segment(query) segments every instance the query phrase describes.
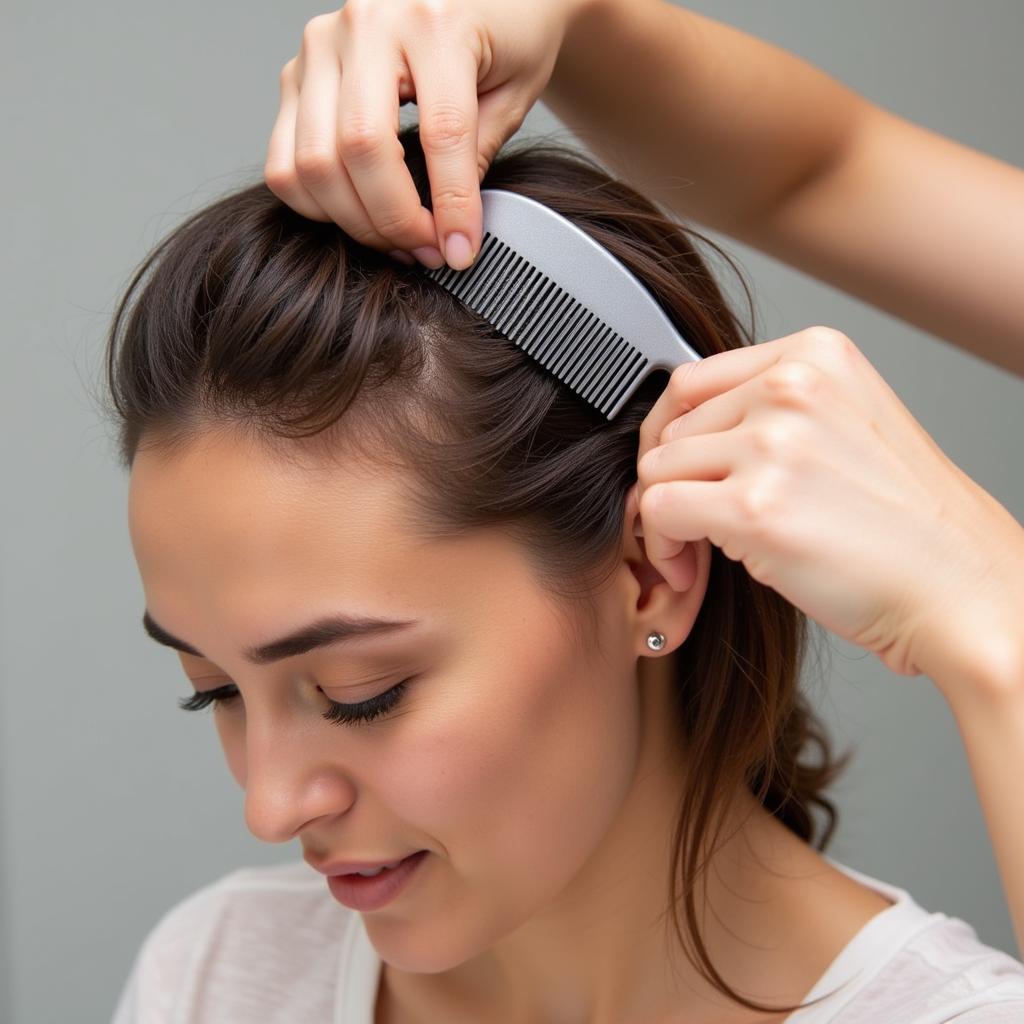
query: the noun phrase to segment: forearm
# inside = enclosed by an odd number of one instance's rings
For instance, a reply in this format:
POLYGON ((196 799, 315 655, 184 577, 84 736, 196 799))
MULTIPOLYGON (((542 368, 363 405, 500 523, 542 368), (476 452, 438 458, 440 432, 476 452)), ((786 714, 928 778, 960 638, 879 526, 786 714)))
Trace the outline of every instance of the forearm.
MULTIPOLYGON (((1015 662, 1011 657, 990 664, 973 675, 935 680, 945 692, 962 738, 999 869, 1015 933, 1020 957, 1024 958, 1024 655, 1015 662)), ((1018 650, 1024 652, 1024 640, 1018 639, 1018 650)))
POLYGON ((837 156, 867 101, 815 67, 792 54, 731 27, 660 0, 582 0, 564 40, 551 78, 540 99, 601 159, 648 194, 688 218, 740 237, 837 156))
POLYGON ((721 23, 660 0, 580 0, 542 100, 612 170, 679 215, 732 236, 1000 366, 1024 376, 1024 305, 1019 294, 1024 232, 1024 171, 892 115, 791 53, 721 23))
POLYGON ((845 155, 817 180, 811 181, 747 230, 742 240, 1005 369, 1024 377, 1024 301, 1020 298, 1024 255, 1024 171, 872 106, 846 143, 845 155))

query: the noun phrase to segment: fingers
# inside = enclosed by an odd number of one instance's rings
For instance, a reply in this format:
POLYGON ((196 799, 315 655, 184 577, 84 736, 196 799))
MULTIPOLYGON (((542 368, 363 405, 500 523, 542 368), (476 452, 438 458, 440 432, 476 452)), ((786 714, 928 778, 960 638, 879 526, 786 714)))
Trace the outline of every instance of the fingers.
POLYGON ((263 175, 270 190, 288 205, 304 216, 314 220, 327 221, 331 219, 297 176, 295 165, 295 128, 299 96, 296 67, 298 59, 294 58, 282 68, 280 80, 280 108, 270 137, 263 175))
POLYGON ((477 182, 481 182, 500 148, 521 126, 527 114, 521 89, 516 86, 504 85, 477 96, 477 182))
POLYGON ((419 135, 426 159, 437 239, 447 263, 455 269, 468 268, 479 249, 482 232, 482 206, 479 184, 477 71, 479 67, 476 55, 459 34, 442 29, 417 36, 407 47, 407 57, 416 85, 417 103, 421 112, 419 135))
POLYGON ((697 362, 683 363, 674 370, 665 389, 650 410, 641 425, 638 460, 652 448, 661 443, 661 435, 668 424, 714 396, 719 395, 756 376, 785 356, 788 344, 798 335, 791 335, 786 337, 713 354, 697 362))
POLYGON ((737 536, 741 528, 734 513, 736 488, 732 481, 725 479, 720 481, 667 481, 652 486, 642 500, 645 553, 651 564, 672 583, 672 571, 667 567, 685 548, 687 543, 707 538, 730 558, 736 553, 725 547, 725 538, 737 536))
POLYGON ((433 245, 436 236, 432 214, 421 205, 398 138, 400 89, 405 97, 415 94, 407 74, 402 78, 397 61, 387 61, 382 47, 362 45, 359 52, 370 54, 364 61, 351 56, 349 73, 344 75, 337 45, 336 16, 319 16, 307 23, 299 55, 282 68, 280 107, 268 147, 264 176, 270 190, 299 213, 317 221, 334 221, 360 243, 384 250, 433 245))
POLYGON ((366 245, 392 248, 385 235, 377 230, 352 181, 342 158, 339 122, 342 81, 341 65, 329 38, 318 32, 307 32, 302 43, 305 65, 296 114, 294 156, 297 178, 329 218, 338 223, 354 238, 366 245))
MULTIPOLYGON (((352 207, 357 201, 362 212, 361 230, 372 232, 374 237, 364 243, 382 248, 410 250, 436 244, 435 218, 421 203, 399 140, 399 91, 402 72, 400 55, 386 56, 390 51, 384 39, 378 47, 363 39, 361 47, 346 49, 336 110, 336 132, 343 166, 353 190, 352 207)), ((422 105, 422 88, 416 83, 417 103, 422 105)))
POLYGON ((480 183, 495 153, 526 116, 515 94, 496 88, 478 102, 477 85, 483 56, 480 33, 444 11, 416 7, 414 24, 397 19, 393 10, 350 1, 339 13, 314 17, 304 29, 300 54, 281 71, 281 104, 269 144, 264 172, 270 190, 303 215, 321 221, 333 220, 361 243, 386 251, 409 250, 429 266, 438 266, 445 260, 458 270, 469 266, 479 250, 483 231, 480 183), (421 113, 419 135, 427 164, 432 210, 422 205, 399 139, 401 103, 414 99, 421 113), (486 135, 477 137, 481 112, 486 112, 486 135))
POLYGON ((361 241, 376 234, 352 187, 337 150, 336 127, 341 71, 336 59, 328 52, 319 52, 311 47, 307 52, 306 68, 299 95, 296 113, 294 149, 294 161, 297 175, 302 184, 330 219, 342 224, 348 232, 361 241))
MULTIPOLYGON (((722 481, 735 471, 742 450, 730 433, 743 419, 748 403, 742 392, 746 384, 737 389, 716 397, 701 405, 693 414, 703 420, 691 428, 685 419, 681 422, 687 425, 680 439, 663 438, 638 459, 637 468, 638 477, 627 500, 626 514, 639 514, 647 492, 660 484, 678 481, 722 481)), ((648 555, 656 555, 659 549, 650 545, 659 543, 653 532, 651 522, 633 533, 649 538, 648 555)))
POLYGON ((738 443, 727 431, 701 435, 698 439, 688 438, 653 449, 638 465, 639 501, 642 491, 660 483, 676 480, 700 480, 709 481, 722 480, 731 473, 742 453, 738 443))

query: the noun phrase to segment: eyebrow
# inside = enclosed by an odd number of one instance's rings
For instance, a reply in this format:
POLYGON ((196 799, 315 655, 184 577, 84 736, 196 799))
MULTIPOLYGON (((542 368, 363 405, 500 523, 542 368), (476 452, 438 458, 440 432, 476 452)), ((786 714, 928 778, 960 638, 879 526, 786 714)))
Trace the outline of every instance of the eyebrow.
MULTIPOLYGON (((277 640, 245 650, 242 654, 255 665, 264 665, 309 652, 314 649, 406 629, 417 624, 417 620, 395 620, 382 618, 330 616, 319 619, 277 640)), ((145 632, 158 643, 201 658, 206 657, 194 647, 171 634, 157 623, 146 610, 142 619, 145 632)))

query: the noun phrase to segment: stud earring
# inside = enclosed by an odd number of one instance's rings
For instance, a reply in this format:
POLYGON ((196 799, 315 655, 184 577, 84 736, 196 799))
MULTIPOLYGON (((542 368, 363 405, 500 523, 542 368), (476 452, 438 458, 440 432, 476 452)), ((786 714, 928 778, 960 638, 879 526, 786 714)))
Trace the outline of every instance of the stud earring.
POLYGON ((664 647, 666 640, 665 636, 663 634, 656 632, 651 632, 647 638, 647 644, 650 649, 654 651, 660 650, 664 647))

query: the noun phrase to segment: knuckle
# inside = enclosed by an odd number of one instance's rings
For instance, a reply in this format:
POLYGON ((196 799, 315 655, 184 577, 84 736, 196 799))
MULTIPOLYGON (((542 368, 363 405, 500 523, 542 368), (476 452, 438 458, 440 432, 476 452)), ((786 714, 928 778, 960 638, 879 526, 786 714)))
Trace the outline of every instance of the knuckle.
POLYGON ((856 347, 850 338, 845 334, 837 329, 822 325, 817 325, 807 329, 808 340, 814 348, 841 355, 850 353, 856 347))
POLYGON ((298 61, 297 57, 293 57, 283 65, 279 74, 279 85, 282 90, 289 88, 294 81, 298 61))
POLYGON ((356 20, 364 15, 366 6, 363 0, 345 0, 338 13, 341 20, 344 24, 349 25, 354 24, 356 20))
MULTIPOLYGON (((668 382, 667 389, 680 405, 684 405, 683 396, 689 389, 689 379, 698 364, 690 360, 681 364, 672 371, 668 382)), ((691 410, 687 407, 680 410, 680 414, 691 410)))
POLYGON ((744 533, 749 536, 763 534, 777 502, 775 489, 766 476, 762 476, 754 483, 739 491, 736 500, 736 510, 743 526, 744 533))
POLYGON ((370 247, 379 247, 382 242, 382 238, 372 225, 364 220, 346 220, 343 226, 346 233, 362 245, 370 247))
POLYGON ((438 188, 433 201, 435 210, 442 207, 448 210, 466 211, 470 208, 471 194, 469 190, 457 184, 447 184, 438 188))
POLYGON ((809 363, 791 360, 774 365, 765 374, 764 385, 777 402, 791 407, 803 409, 808 407, 820 386, 824 375, 822 370, 809 363))
POLYGON ((638 477, 642 487, 647 487, 655 481, 654 471, 661 454, 660 448, 652 448, 642 456, 637 465, 638 477))
POLYGON ((264 179, 271 191, 279 195, 290 188, 294 183, 294 175, 293 168, 289 165, 275 161, 273 162, 267 161, 264 166, 264 179))
POLYGON ((450 21, 457 11, 451 0, 414 0, 408 15, 421 27, 432 26, 439 26, 450 21))
POLYGON ((382 212, 375 217, 376 227, 380 233, 390 239, 397 239, 414 233, 417 226, 417 215, 403 210, 394 212, 382 212))
POLYGON ((429 110, 420 125, 420 136, 425 150, 437 152, 445 152, 461 147, 466 141, 470 133, 468 119, 464 111, 450 104, 439 104, 429 110))
POLYGON ((365 117, 357 116, 348 116, 339 131, 339 146, 345 153, 358 158, 362 158, 374 155, 381 150, 384 142, 384 137, 378 127, 370 122, 365 117))
POLYGON ((655 513, 661 498, 661 488, 657 486, 650 486, 645 489, 639 499, 638 506, 640 517, 642 522, 649 523, 652 519, 655 513))
POLYGON ((351 231, 345 226, 345 231, 361 245, 371 248, 382 248, 382 241, 380 237, 376 232, 366 229, 361 229, 357 231, 351 231))
POLYGON ((316 44, 319 28, 317 23, 319 15, 308 20, 302 29, 301 38, 301 45, 303 50, 307 51, 316 44))
POLYGON ((788 425, 777 422, 760 424, 751 431, 751 443, 758 454, 776 461, 793 449, 793 442, 792 431, 788 425))
POLYGON ((304 146, 296 149, 295 158, 295 165, 298 176, 303 182, 318 185, 328 180, 336 170, 337 162, 333 153, 321 144, 304 146))

